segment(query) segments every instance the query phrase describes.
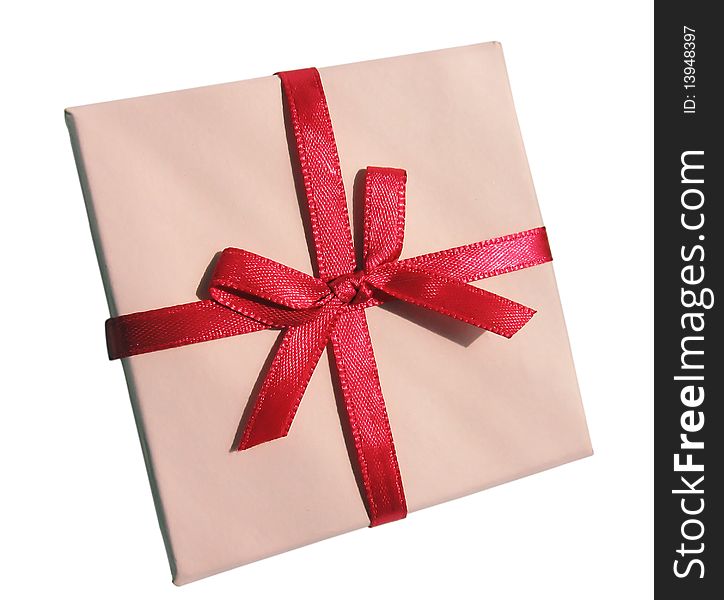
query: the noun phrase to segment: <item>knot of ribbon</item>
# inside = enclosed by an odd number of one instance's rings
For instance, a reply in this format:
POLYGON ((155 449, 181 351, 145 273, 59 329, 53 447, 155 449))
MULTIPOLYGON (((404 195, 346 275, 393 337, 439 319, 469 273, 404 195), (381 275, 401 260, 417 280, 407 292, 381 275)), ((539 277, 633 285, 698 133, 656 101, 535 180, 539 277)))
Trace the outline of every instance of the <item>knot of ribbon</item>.
POLYGON ((209 284, 210 299, 108 319, 106 329, 110 358, 120 358, 270 328, 283 330, 281 341, 253 403, 237 449, 243 450, 287 435, 307 385, 325 347, 331 345, 371 524, 377 525, 405 517, 408 510, 364 310, 391 300, 401 300, 509 338, 525 325, 536 311, 509 299, 468 284, 470 282, 551 261, 545 229, 541 227, 477 243, 401 260, 404 233, 406 172, 395 168, 366 167, 364 198, 362 265, 357 267, 336 144, 320 77, 315 68, 279 73, 293 128, 305 189, 318 274, 317 278, 246 250, 227 248, 220 254, 209 284))

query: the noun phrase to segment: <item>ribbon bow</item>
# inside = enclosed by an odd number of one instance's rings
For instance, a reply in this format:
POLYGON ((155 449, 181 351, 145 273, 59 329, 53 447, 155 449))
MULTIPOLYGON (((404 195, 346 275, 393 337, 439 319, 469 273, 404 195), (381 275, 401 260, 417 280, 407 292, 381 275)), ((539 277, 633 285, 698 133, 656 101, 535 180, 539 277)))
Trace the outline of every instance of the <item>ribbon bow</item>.
POLYGON ((407 512, 403 487, 364 310, 392 299, 408 302, 509 338, 530 320, 535 311, 511 300, 473 286, 469 282, 551 261, 545 228, 538 228, 486 241, 411 258, 400 260, 404 233, 406 173, 401 169, 366 167, 363 234, 363 264, 357 269, 337 148, 319 74, 314 68, 279 73, 292 121, 309 211, 318 275, 314 277, 248 251, 232 248, 225 249, 217 262, 208 290, 212 299, 119 317, 107 321, 107 335, 111 359, 270 328, 283 328, 283 337, 256 397, 238 447, 239 451, 286 436, 312 373, 324 349, 330 341, 357 457, 371 526, 403 518, 407 512))

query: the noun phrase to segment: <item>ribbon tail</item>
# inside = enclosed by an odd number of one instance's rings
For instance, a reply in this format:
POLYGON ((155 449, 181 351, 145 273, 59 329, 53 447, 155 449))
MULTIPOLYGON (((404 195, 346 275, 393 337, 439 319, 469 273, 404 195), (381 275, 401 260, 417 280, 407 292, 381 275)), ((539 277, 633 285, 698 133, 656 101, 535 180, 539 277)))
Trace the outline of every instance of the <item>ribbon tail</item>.
POLYGON ((287 435, 305 390, 340 313, 340 304, 330 303, 324 307, 316 318, 304 324, 287 329, 254 402, 254 407, 245 427, 238 446, 240 451, 287 435))
POLYGON ((379 525, 406 517, 407 511, 406 502, 394 444, 364 311, 350 310, 342 313, 331 336, 334 354, 346 410, 357 455, 371 526, 379 525))
POLYGON ((388 294, 402 300, 440 313, 508 338, 512 336, 524 326, 535 314, 535 310, 493 293, 446 277, 422 271, 411 271, 399 269, 374 285, 388 294))

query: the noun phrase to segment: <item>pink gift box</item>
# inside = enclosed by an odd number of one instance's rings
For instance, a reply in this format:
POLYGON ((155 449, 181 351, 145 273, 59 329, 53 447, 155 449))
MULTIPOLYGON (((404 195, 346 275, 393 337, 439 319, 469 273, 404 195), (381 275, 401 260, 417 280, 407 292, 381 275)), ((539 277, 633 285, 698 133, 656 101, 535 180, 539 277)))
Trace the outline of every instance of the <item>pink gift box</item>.
MULTIPOLYGON (((312 274, 278 77, 270 77, 72 108, 65 111, 112 317, 196 300, 215 255, 228 246, 243 248, 312 274)), ((266 330, 122 359, 174 581, 181 584, 370 524, 345 441, 328 362, 324 356, 312 377, 288 437, 235 453, 238 426, 279 332, 266 330)), ((592 454, 552 266, 549 262, 473 284, 534 308, 538 313, 510 340, 405 304, 393 302, 366 311, 410 513, 592 454)), ((370 164, 404 168, 408 172, 404 258, 543 226, 519 130, 499 43, 478 45, 320 69, 338 148, 351 215, 363 168, 370 164)), ((555 250, 555 226, 548 229, 555 250)))

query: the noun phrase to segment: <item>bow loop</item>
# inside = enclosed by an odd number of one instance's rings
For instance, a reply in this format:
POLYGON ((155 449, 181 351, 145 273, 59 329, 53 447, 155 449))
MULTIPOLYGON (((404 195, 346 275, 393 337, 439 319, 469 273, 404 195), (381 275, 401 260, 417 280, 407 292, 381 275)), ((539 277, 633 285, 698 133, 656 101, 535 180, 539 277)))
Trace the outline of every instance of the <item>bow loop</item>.
POLYGON ((401 169, 368 166, 366 170, 365 185, 363 236, 364 246, 363 251, 364 267, 369 273, 382 264, 395 261, 399 258, 402 250, 404 235, 406 181, 406 172, 401 169))
POLYGON ((237 312, 273 327, 285 327, 301 325, 316 317, 320 307, 327 303, 331 296, 329 287, 322 281, 304 273, 248 251, 228 247, 221 254, 214 270, 209 287, 209 293, 215 301, 237 312))
POLYGON ((372 284, 393 297, 467 323, 507 338, 511 337, 529 321, 536 311, 518 303, 493 293, 445 276, 446 275, 407 268, 400 263, 395 264, 381 272, 379 276, 371 279, 372 284))
POLYGON ((252 295, 289 308, 300 309, 317 307, 324 303, 329 292, 327 285, 319 279, 277 262, 248 251, 235 248, 227 248, 222 253, 215 267, 210 284, 211 289, 221 287, 252 295))

